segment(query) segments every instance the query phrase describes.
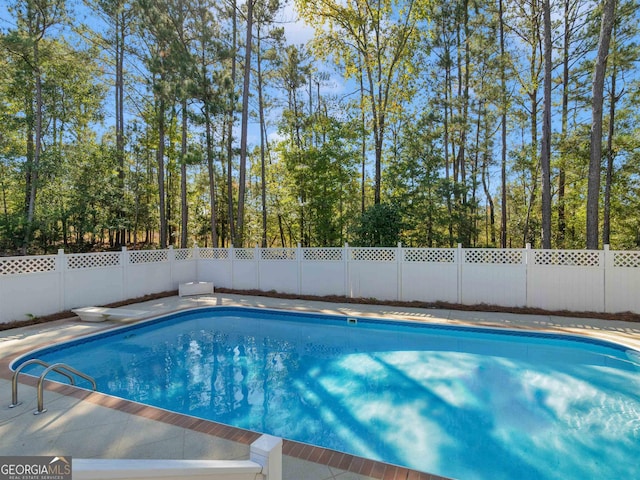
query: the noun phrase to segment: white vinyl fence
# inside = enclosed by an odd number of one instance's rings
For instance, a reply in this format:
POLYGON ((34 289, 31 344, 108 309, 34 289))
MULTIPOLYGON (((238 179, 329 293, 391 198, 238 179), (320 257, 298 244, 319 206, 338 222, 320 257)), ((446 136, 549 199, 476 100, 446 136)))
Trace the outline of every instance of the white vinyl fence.
POLYGON ((13 257, 0 257, 0 323, 27 319, 32 316, 40 316, 86 306, 102 305, 155 293, 177 289, 179 283, 193 281, 197 276, 198 266, 194 256, 194 249, 171 249, 165 250, 145 250, 79 254, 65 254, 61 249, 57 255, 13 257))
POLYGON ((575 250, 425 248, 386 247, 376 248, 346 247, 336 248, 205 248, 129 251, 68 255, 61 251, 57 255, 0 258, 0 322, 23 319, 33 315, 44 315, 83 306, 100 305, 153 293, 177 289, 180 283, 194 281, 212 281, 216 287, 323 296, 330 295, 388 300, 482 304, 555 310, 640 313, 640 251, 575 250))

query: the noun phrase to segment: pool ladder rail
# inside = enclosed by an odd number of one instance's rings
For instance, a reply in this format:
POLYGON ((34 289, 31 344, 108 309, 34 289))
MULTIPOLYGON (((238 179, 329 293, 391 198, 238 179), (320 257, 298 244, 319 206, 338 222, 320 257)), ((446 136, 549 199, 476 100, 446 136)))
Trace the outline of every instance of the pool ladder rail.
POLYGON ((30 365, 36 364, 45 367, 45 370, 40 374, 37 385, 37 410, 33 413, 37 415, 48 411, 44 408, 43 389, 44 379, 52 371, 60 374, 69 379, 71 385, 75 385, 74 375, 83 379, 91 383, 94 391, 98 390, 95 380, 91 377, 66 364, 62 363, 49 364, 39 359, 31 359, 17 366, 12 378, 12 402, 8 408, 13 408, 21 404, 18 400, 18 379, 19 375, 24 368, 30 365))

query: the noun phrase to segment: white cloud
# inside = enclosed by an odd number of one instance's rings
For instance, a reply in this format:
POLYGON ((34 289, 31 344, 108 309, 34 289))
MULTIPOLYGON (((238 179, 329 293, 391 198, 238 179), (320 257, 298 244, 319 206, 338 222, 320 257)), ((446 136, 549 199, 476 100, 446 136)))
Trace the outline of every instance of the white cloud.
POLYGON ((295 5, 291 0, 283 7, 281 20, 285 31, 286 43, 295 45, 306 44, 313 38, 314 32, 313 28, 300 19, 295 5))

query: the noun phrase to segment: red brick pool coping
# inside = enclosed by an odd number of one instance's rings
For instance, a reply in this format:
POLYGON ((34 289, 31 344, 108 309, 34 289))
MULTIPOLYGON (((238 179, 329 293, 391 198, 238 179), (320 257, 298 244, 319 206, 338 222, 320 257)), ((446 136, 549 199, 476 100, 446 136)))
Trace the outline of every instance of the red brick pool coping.
MULTIPOLYGON (((122 412, 205 434, 248 445, 260 437, 259 433, 219 423, 173 412, 97 392, 93 392, 72 386, 46 380, 43 387, 48 390, 122 412)), ((417 471, 332 450, 290 440, 283 439, 283 455, 289 456, 381 480, 449 480, 449 478, 417 471)), ((85 335, 77 335, 62 337, 56 341, 37 345, 0 359, 0 378, 11 380, 13 373, 9 367, 10 363, 19 356, 28 352, 85 335)), ((37 387, 37 380, 34 376, 24 375, 19 378, 19 383, 37 387)), ((89 336, 115 327, 110 326, 90 333, 89 336)))

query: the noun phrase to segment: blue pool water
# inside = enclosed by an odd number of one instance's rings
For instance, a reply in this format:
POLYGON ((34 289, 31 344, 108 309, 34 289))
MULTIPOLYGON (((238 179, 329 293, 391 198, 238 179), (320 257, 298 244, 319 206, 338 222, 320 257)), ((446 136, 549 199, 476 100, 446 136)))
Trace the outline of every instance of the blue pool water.
POLYGON ((34 352, 17 360, 16 365, 29 358, 66 363, 94 377, 101 392, 219 422, 279 436, 445 476, 462 479, 605 479, 640 478, 640 353, 612 344, 574 337, 362 319, 350 324, 348 318, 231 307, 215 307, 185 312, 34 352))

